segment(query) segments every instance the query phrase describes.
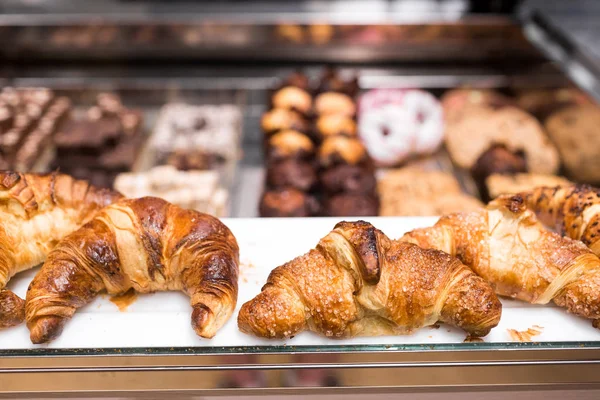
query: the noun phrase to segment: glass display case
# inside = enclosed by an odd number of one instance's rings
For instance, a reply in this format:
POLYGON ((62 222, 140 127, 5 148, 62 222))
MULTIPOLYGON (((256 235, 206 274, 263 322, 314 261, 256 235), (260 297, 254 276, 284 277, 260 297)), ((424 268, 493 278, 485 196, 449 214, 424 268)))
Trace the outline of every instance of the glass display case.
MULTIPOLYGON (((74 101, 74 113, 84 115, 101 92, 117 93, 125 106, 144 111, 145 138, 150 136, 163 104, 184 102, 199 105, 232 105, 241 111, 240 154, 224 173, 229 199, 225 221, 250 244, 253 230, 267 233, 278 223, 256 220, 264 177, 264 141, 259 119, 269 106, 269 91, 298 69, 315 78, 325 65, 335 65, 342 74, 358 76, 360 90, 387 88, 421 88, 437 96, 450 89, 465 87, 515 93, 519 91, 573 87, 573 81, 594 97, 600 94, 592 62, 579 61, 587 68, 566 67, 555 60, 572 60, 573 53, 557 55, 554 47, 542 44, 552 35, 540 27, 552 24, 538 13, 522 12, 520 22, 508 14, 469 13, 469 1, 280 2, 275 5, 261 2, 210 2, 72 1, 7 2, 1 5, 0 24, 0 84, 4 87, 45 87, 74 101)), ((290 342, 244 344, 238 336, 196 346, 162 338, 159 345, 135 346, 136 334, 150 340, 159 331, 126 332, 123 346, 95 346, 93 340, 87 346, 15 346, 15 336, 28 334, 24 325, 13 331, 0 332, 0 397, 37 396, 85 397, 174 396, 263 396, 340 394, 382 396, 394 394, 442 392, 463 393, 465 397, 488 391, 577 391, 600 394, 600 335, 596 341, 590 331, 581 337, 565 329, 550 340, 497 340, 478 342, 455 336, 433 340, 427 330, 420 342, 399 337, 378 342, 318 340, 313 344, 290 342), (292 378, 299 371, 316 371, 333 379, 307 387, 292 378), (260 376, 253 387, 237 387, 226 378, 236 372, 260 376)), ((436 154, 434 169, 447 171, 456 176, 464 192, 477 196, 477 189, 468 171, 453 164, 445 149, 436 154)), ((301 248, 314 246, 320 236, 301 233, 312 229, 321 232, 338 220, 316 218, 295 221, 301 248)), ((398 236, 412 227, 429 225, 436 220, 395 217, 371 221, 390 228, 398 236)), ((279 239, 280 246, 271 244, 262 233, 256 233, 255 245, 280 247, 275 263, 298 256, 279 239)), ((145 144, 131 172, 143 172, 153 167, 145 144)), ((101 335, 104 331, 85 327, 75 333, 80 337, 101 335)), ((13 284, 26 291, 26 276, 13 284)), ((139 314, 151 313, 140 304, 139 314)), ((271 231, 283 235, 283 226, 271 231)))

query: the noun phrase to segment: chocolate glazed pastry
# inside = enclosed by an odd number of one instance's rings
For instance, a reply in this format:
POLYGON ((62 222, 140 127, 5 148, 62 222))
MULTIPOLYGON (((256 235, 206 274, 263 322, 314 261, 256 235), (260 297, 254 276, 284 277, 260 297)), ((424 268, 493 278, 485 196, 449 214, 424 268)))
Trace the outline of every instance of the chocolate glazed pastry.
POLYGON ((281 189, 271 190, 264 192, 259 205, 260 217, 310 217, 318 214, 319 204, 312 195, 293 188, 285 188, 281 189))
POLYGON ((346 193, 363 194, 367 195, 375 192, 377 188, 377 181, 372 168, 345 164, 341 164, 325 170, 321 173, 320 178, 321 186, 326 193, 333 194, 344 192, 346 193))
POLYGON ((292 159, 289 159, 271 163, 267 169, 266 178, 267 187, 275 188, 284 188, 289 187, 298 189, 302 191, 308 191, 315 187, 317 180, 316 172, 314 166, 308 162, 292 159))
POLYGON ((192 308, 191 323, 196 333, 201 337, 212 338, 233 312, 237 301, 239 253, 237 242, 231 231, 216 218, 196 211, 183 209, 158 198, 146 197, 139 199, 125 199, 103 209, 93 220, 61 241, 49 255, 46 262, 28 288, 26 303, 26 318, 32 343, 45 343, 58 337, 67 322, 79 308, 90 302, 101 292, 105 290, 112 295, 122 294, 132 289, 142 293, 172 290, 182 291, 189 296, 192 308))
POLYGON ((237 324, 242 332, 265 338, 288 338, 308 330, 331 338, 406 334, 440 321, 462 329, 473 336, 485 336, 499 323, 502 306, 490 285, 455 258, 441 251, 426 250, 415 245, 391 240, 383 233, 364 221, 338 223, 328 235, 321 239, 315 249, 273 270, 259 294, 241 307, 237 324))
POLYGON ((119 193, 94 187, 85 181, 76 180, 69 176, 55 173, 47 175, 27 174, 12 172, 0 172, 0 329, 18 324, 23 321, 23 301, 10 291, 4 289, 10 278, 19 272, 27 270, 43 262, 46 256, 62 238, 74 231, 94 216, 100 209, 122 197, 119 193))
POLYGON ((494 143, 481 155, 471 169, 471 174, 478 188, 482 200, 486 202, 490 200, 488 189, 485 182, 488 177, 494 174, 514 174, 527 172, 527 166, 525 154, 523 150, 515 151, 509 150, 504 144, 494 143))
POLYGON ((332 217, 351 216, 358 217, 377 216, 379 212, 379 199, 374 195, 344 193, 328 197, 324 200, 323 215, 332 217))

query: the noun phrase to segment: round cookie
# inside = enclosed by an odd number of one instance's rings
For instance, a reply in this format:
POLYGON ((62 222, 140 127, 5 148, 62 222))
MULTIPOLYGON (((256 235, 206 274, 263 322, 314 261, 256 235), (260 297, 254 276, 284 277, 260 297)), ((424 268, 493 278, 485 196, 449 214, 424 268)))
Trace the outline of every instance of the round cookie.
POLYGON ((593 183, 600 183, 600 108, 595 105, 582 105, 569 107, 554 114, 547 119, 545 126, 549 135, 558 148, 565 168, 569 176, 577 181, 593 183))
POLYGON ((557 150, 547 137, 541 125, 533 116, 515 107, 505 107, 496 110, 489 108, 478 107, 470 110, 458 121, 449 125, 446 130, 446 146, 450 155, 455 163, 462 168, 470 169, 481 155, 494 143, 503 144, 510 150, 514 152, 521 150, 524 152, 529 172, 551 174, 557 172, 559 165, 559 158, 557 150))

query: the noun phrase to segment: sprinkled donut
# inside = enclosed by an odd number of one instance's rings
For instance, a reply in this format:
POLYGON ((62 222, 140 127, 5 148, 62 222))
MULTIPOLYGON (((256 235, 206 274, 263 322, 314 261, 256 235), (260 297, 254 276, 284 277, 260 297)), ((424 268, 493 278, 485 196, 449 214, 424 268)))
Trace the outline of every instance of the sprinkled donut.
POLYGON ((360 98, 358 131, 370 155, 378 165, 391 166, 399 164, 412 156, 433 153, 443 141, 444 130, 443 111, 437 99, 432 95, 424 91, 408 89, 381 89, 369 91, 360 98))

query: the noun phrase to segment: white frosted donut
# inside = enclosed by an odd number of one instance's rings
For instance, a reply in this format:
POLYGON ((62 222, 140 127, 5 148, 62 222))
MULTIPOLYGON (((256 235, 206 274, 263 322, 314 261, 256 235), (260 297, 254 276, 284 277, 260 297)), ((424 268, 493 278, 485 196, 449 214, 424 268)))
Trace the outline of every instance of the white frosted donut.
POLYGON ((435 151, 443 141, 444 127, 442 109, 437 99, 429 93, 418 90, 390 89, 371 90, 360 98, 359 129, 359 134, 372 158, 380 164, 389 166, 399 164, 411 156, 431 153, 435 151))

